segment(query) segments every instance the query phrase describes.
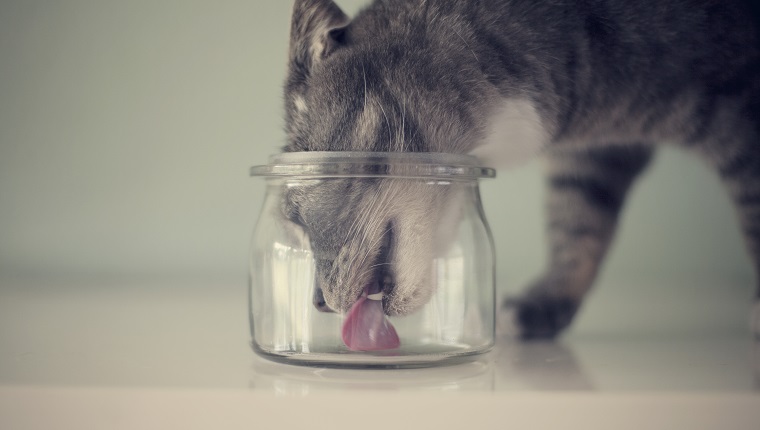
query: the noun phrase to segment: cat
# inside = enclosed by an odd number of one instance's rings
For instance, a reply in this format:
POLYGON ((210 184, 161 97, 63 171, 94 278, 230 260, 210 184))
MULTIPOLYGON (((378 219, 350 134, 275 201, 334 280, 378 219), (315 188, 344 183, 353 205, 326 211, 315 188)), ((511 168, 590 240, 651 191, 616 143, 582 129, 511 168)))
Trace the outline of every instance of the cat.
MULTIPOLYGON (((548 269, 522 295, 505 300, 501 310, 522 338, 552 338, 569 326, 594 280, 611 242, 628 189, 646 167, 659 145, 677 145, 702 155, 717 170, 735 205, 754 268, 760 271, 760 42, 756 3, 724 0, 467 0, 376 0, 350 20, 332 0, 295 0, 292 17, 288 71, 284 91, 287 143, 283 151, 372 151, 469 153, 510 165, 541 154, 548 158, 548 226, 550 253, 548 269)), ((428 229, 412 227, 436 222, 434 217, 423 218, 419 213, 436 213, 444 197, 416 200, 412 190, 398 190, 386 200, 391 209, 374 213, 353 238, 345 239, 345 230, 386 191, 344 181, 289 193, 282 203, 283 214, 306 229, 315 250, 318 285, 314 303, 322 310, 347 311, 370 276, 384 276, 389 295, 384 310, 390 315, 405 315, 422 306, 431 295, 430 286, 414 281, 425 278, 425 267, 394 260, 383 272, 367 270, 369 263, 386 255, 414 255, 418 247, 429 245, 428 229), (363 264, 349 257, 357 253, 370 255, 363 264)), ((760 331, 760 280, 754 330, 760 331)))

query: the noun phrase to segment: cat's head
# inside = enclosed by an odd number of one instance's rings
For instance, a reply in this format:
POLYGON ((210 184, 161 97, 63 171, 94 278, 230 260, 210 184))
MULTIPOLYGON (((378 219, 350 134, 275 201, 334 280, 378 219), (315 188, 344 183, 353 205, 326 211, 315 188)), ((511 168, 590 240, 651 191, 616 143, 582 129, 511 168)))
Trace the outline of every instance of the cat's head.
POLYGON ((377 2, 351 21, 332 0, 296 0, 292 17, 288 75, 285 87, 286 129, 288 137, 287 151, 347 151, 467 152, 482 126, 479 108, 483 103, 483 92, 477 88, 482 80, 477 65, 472 65, 472 52, 453 49, 452 36, 439 24, 428 25, 430 11, 417 8, 397 10, 403 2, 377 2))
MULTIPOLYGON (((465 153, 479 129, 477 118, 470 109, 475 102, 472 88, 464 88, 451 72, 451 55, 441 55, 439 49, 445 49, 444 41, 436 40, 419 25, 395 20, 393 11, 362 13, 352 22, 331 0, 295 0, 292 20, 288 75, 285 87, 287 151, 342 151, 435 152, 465 153)), ((287 191, 282 208, 284 215, 303 228, 309 236, 316 260, 317 284, 315 303, 324 310, 347 311, 368 284, 379 283, 385 291, 384 307, 388 314, 408 314, 427 302, 433 291, 430 278, 440 222, 452 200, 450 193, 390 180, 333 179, 287 191)), ((378 2, 371 7, 382 9, 386 6, 378 2)))

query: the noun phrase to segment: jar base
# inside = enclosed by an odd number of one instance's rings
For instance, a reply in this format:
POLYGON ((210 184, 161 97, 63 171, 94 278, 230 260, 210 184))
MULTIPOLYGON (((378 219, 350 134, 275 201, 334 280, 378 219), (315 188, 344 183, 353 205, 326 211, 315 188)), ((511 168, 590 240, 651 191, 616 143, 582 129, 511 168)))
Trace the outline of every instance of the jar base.
POLYGON ((436 367, 454 365, 469 362, 475 360, 480 356, 487 353, 492 349, 493 345, 489 345, 479 348, 463 345, 448 345, 444 348, 429 348, 430 352, 398 350, 374 352, 364 352, 342 351, 333 353, 297 352, 283 352, 267 350, 252 342, 252 348, 259 356, 275 362, 287 364, 311 367, 353 369, 403 369, 436 367))

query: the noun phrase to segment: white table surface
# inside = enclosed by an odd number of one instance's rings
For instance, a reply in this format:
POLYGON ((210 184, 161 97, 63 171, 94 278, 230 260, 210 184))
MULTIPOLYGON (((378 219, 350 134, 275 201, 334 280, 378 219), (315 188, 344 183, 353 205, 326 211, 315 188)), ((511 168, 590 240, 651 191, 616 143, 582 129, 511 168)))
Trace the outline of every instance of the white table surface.
POLYGON ((571 332, 556 342, 520 343, 501 336, 493 352, 472 363, 440 368, 411 370, 342 370, 299 367, 269 362, 255 356, 249 347, 245 282, 237 279, 210 279, 77 277, 66 279, 17 278, 0 280, 0 429, 75 428, 267 428, 275 426, 313 428, 459 428, 472 425, 491 427, 560 425, 564 428, 760 428, 760 348, 746 328, 750 291, 746 286, 703 280, 662 284, 638 281, 592 296, 571 332))

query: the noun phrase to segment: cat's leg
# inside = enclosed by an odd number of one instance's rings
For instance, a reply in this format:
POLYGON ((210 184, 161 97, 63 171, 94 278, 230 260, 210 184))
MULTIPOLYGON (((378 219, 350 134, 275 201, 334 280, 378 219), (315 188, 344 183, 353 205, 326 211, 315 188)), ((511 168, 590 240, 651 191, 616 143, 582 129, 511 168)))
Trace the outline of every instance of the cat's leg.
POLYGON ((752 328, 756 337, 760 340, 760 142, 755 143, 749 143, 745 146, 736 148, 729 154, 725 154, 721 157, 712 157, 734 203, 750 257, 754 263, 755 267, 757 287, 754 307, 751 318, 752 328))
POLYGON ((548 270, 520 296, 506 300, 501 311, 500 322, 505 330, 524 338, 540 338, 553 337, 568 326, 593 282, 614 234, 619 213, 627 192, 634 179, 648 164, 653 150, 652 146, 633 145, 629 146, 604 146, 582 151, 556 150, 549 154, 548 165, 548 234, 550 250, 548 270))

